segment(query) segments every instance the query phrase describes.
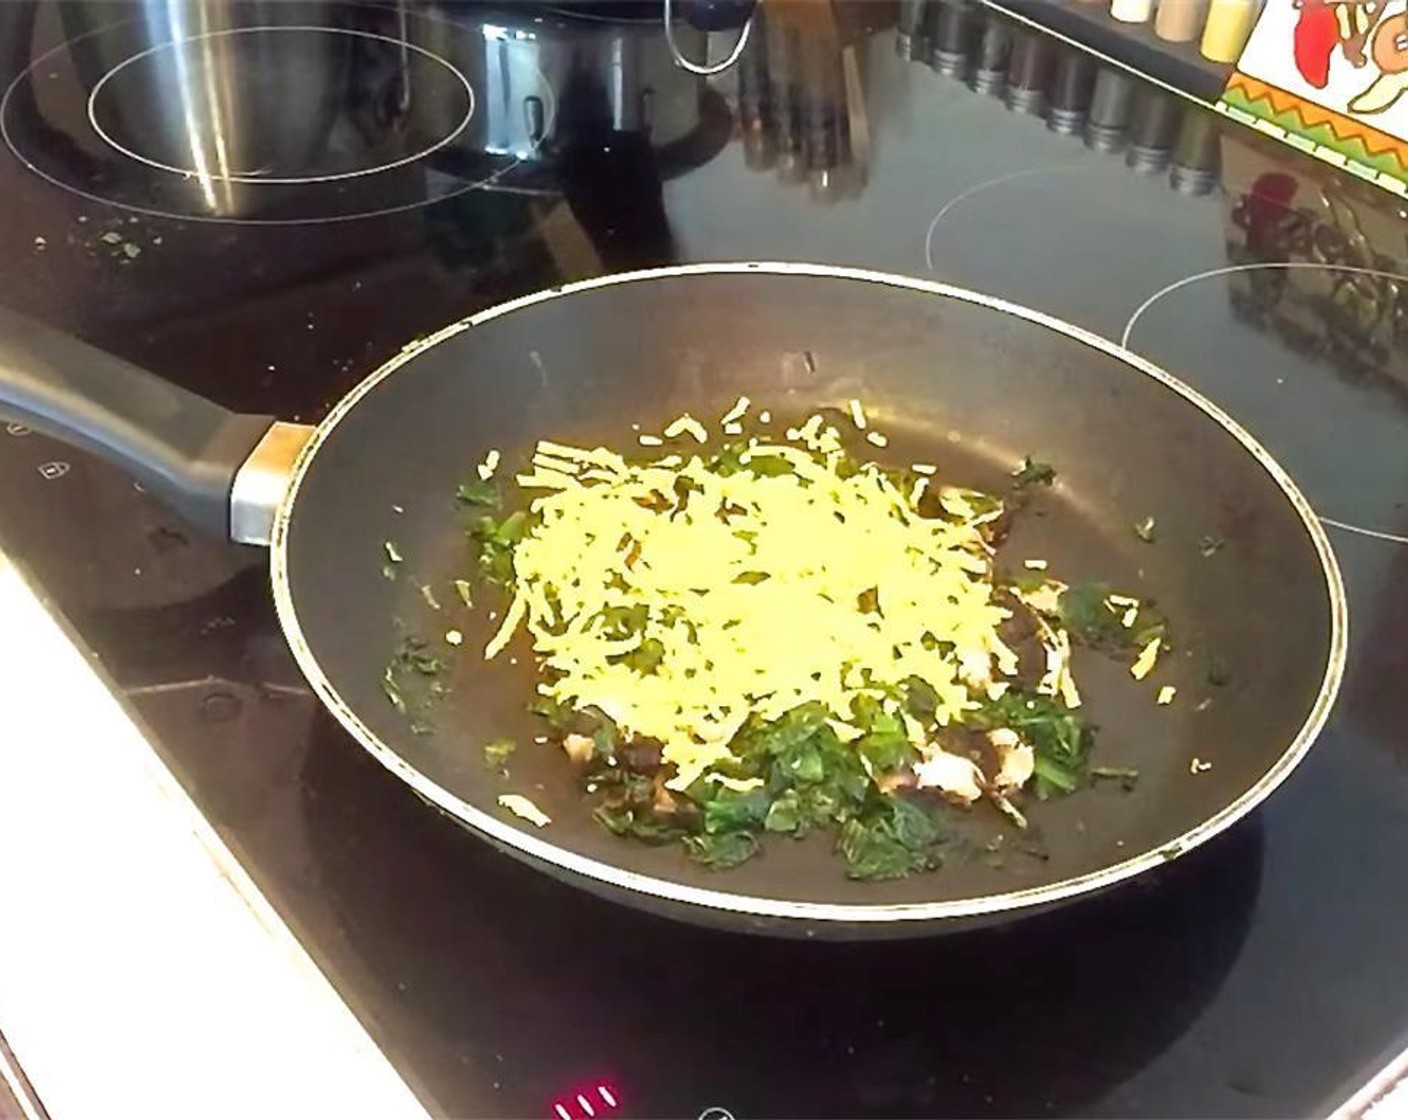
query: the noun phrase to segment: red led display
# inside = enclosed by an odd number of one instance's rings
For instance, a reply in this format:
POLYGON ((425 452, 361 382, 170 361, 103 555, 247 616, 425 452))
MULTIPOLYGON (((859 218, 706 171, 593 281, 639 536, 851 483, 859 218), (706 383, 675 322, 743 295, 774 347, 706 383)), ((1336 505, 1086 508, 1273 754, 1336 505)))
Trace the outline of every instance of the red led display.
POLYGON ((598 1120, 615 1115, 620 1106, 619 1095, 613 1086, 605 1082, 600 1082, 558 1098, 553 1104, 550 1120, 598 1120))

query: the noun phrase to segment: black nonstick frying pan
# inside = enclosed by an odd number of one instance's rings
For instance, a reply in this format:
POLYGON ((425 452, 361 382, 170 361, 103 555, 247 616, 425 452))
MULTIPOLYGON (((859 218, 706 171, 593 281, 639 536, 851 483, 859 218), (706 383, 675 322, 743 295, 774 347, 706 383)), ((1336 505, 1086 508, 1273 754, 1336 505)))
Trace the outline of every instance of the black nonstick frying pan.
POLYGON ((1249 812, 1289 775, 1324 723, 1343 673, 1348 619, 1339 572, 1321 526, 1284 470, 1224 412, 1173 377, 1102 339, 1035 312, 945 285, 840 267, 755 263, 690 266, 606 277, 542 293, 486 311, 413 344, 360 384, 314 429, 233 414, 109 356, 11 314, 0 314, 0 406, 14 416, 118 462, 200 528, 270 547, 273 595, 288 642, 310 684, 355 740, 421 796, 512 855, 574 883, 634 904, 698 921, 809 935, 872 936, 950 927, 1040 908, 1121 882, 1194 848, 1249 812), (484 664, 479 651, 492 623, 463 616, 448 587, 471 563, 453 494, 492 448, 521 463, 539 437, 623 447, 684 411, 716 418, 741 395, 785 415, 861 400, 890 438, 889 459, 934 462, 949 481, 997 490, 1027 453, 1055 465, 1058 482, 1018 524, 1008 550, 1049 560, 1052 571, 1156 597, 1175 638, 1157 679, 1178 689, 1176 702, 1160 708, 1122 665, 1094 653, 1077 665, 1102 764, 1140 770, 1132 790, 1112 781, 1031 808, 1032 834, 1016 837, 998 814, 971 813, 969 852, 936 872, 891 882, 849 882, 823 837, 770 844, 761 857, 726 873, 700 868, 679 851, 622 840, 601 830, 558 748, 532 745, 530 657, 484 664), (386 663, 408 633, 435 639, 451 626, 465 630, 430 732, 416 735, 382 691, 386 663), (497 805, 501 793, 524 792, 554 821, 540 830, 497 805), (484 764, 482 744, 505 734, 521 742, 506 779, 484 764), (1151 545, 1130 528, 1148 516, 1159 528, 1151 545), (401 558, 394 580, 383 574, 388 540, 401 558), (420 587, 441 588, 434 611, 420 587))

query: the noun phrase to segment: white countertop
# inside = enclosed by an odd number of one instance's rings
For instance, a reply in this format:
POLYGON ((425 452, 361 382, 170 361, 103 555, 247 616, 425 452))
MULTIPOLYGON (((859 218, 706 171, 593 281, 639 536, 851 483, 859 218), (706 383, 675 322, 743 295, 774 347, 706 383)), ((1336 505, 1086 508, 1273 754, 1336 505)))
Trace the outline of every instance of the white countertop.
POLYGON ((3 861, 4 920, 0 922, 0 1029, 52 1120, 111 1120, 112 1116, 140 1114, 146 1119, 326 1117, 421 1120, 428 1114, 186 795, 127 711, 11 562, 0 555, 0 678, 4 683, 5 728, 0 736, 0 857, 3 861))

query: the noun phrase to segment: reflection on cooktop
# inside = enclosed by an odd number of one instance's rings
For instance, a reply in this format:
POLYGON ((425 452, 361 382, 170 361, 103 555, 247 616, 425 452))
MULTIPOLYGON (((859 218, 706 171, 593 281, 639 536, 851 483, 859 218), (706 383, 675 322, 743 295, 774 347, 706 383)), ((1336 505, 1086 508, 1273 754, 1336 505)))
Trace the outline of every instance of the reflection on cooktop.
POLYGON ((468 125, 475 105, 469 80, 446 61, 415 45, 364 32, 330 28, 265 26, 215 32, 157 45, 118 64, 100 78, 89 95, 88 114, 95 130, 114 150, 157 169, 200 180, 202 191, 211 192, 229 183, 308 183, 377 173, 419 159, 456 138, 468 125), (423 99, 441 110, 432 121, 418 121, 413 111, 423 99), (351 128, 343 118, 344 103, 355 105, 351 128))
POLYGON ((427 205, 500 179, 538 151, 550 137, 557 103, 529 40, 501 35, 503 29, 473 21, 453 22, 400 8, 303 2, 204 6, 198 22, 180 5, 158 5, 138 19, 127 5, 69 5, 62 12, 66 42, 35 57, 0 98, 0 135, 24 164, 53 183, 91 199, 163 216, 222 221, 302 223, 351 218, 427 205), (513 146, 494 142, 495 120, 476 120, 488 87, 510 95, 525 122, 513 146))

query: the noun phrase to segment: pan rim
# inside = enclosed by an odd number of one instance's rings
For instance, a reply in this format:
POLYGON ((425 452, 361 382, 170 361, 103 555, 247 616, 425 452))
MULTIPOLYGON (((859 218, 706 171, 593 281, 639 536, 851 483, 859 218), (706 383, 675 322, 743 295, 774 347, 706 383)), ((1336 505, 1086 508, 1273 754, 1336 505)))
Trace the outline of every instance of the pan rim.
POLYGON ((1326 530, 1296 483, 1264 446, 1218 405, 1171 373, 1111 340, 1039 311, 983 293, 936 281, 850 266, 778 261, 718 261, 623 272, 559 285, 487 308, 411 343, 352 388, 319 423, 297 458, 285 496, 276 513, 271 540, 270 567, 275 609, 290 649, 313 690, 358 744, 426 800, 494 842, 554 868, 608 887, 666 902, 755 917, 833 924, 926 923, 1033 909, 1101 890, 1176 859, 1221 833, 1246 816, 1280 786, 1308 752, 1328 720, 1344 676, 1348 647, 1348 604, 1341 572, 1326 530), (792 901, 689 885, 632 871, 564 849, 468 803, 416 769, 360 720, 323 672, 302 631, 288 580, 288 530, 301 486, 320 446, 362 398, 413 358, 465 330, 538 303, 594 289, 670 277, 748 273, 820 277, 879 284, 975 304, 1045 327, 1116 359, 1179 395, 1236 439, 1274 481, 1301 520, 1319 558, 1330 606, 1330 630, 1325 669, 1317 696, 1299 730, 1270 768, 1254 784, 1221 810, 1168 842, 1102 868, 1044 885, 975 897, 916 903, 859 903, 792 901))

